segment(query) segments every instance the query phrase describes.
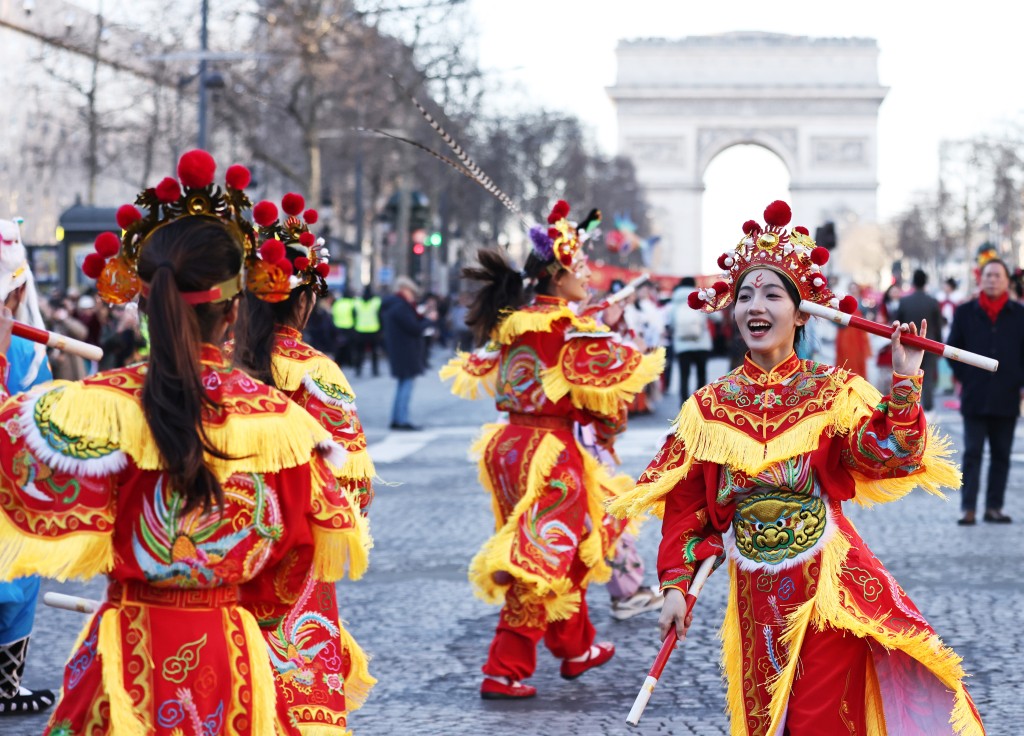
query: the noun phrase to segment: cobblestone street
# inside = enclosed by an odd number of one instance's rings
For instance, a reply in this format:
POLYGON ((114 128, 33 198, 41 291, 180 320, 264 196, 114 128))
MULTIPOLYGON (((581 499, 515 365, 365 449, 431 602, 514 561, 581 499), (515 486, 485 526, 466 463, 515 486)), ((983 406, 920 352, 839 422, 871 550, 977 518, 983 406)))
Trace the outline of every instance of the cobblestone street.
MULTIPOLYGON (((424 432, 387 432, 393 383, 389 377, 353 379, 361 413, 381 479, 370 515, 375 542, 369 571, 362 581, 339 584, 339 600, 350 630, 372 656, 371 671, 380 680, 363 709, 352 715, 350 726, 356 736, 612 734, 728 734, 728 721, 724 711, 725 686, 719 675, 717 629, 723 615, 727 590, 725 570, 711 578, 698 605, 689 642, 672 659, 638 729, 629 729, 624 720, 658 648, 655 613, 616 623, 609 615, 609 598, 604 586, 592 586, 588 599, 599 638, 615 641, 618 653, 610 663, 572 682, 559 678, 557 661, 541 649, 537 675, 530 681, 539 691, 536 699, 515 703, 482 701, 478 695, 481 668, 498 613, 474 597, 465 577, 471 556, 492 531, 491 503, 479 486, 467 450, 480 425, 494 416, 493 403, 460 401, 449 394, 432 373, 415 381, 411 421, 424 426, 424 432)), ((860 532, 943 638, 963 657, 969 686, 990 735, 1019 734, 1024 717, 1022 647, 1024 621, 1024 437, 1018 435, 1006 510, 1017 524, 958 527, 958 493, 945 502, 921 492, 875 510, 848 509, 860 532)), ((85 617, 40 605, 26 679, 27 686, 58 687, 64 661, 85 617)), ((635 478, 654 454, 678 406, 678 391, 662 399, 654 414, 634 419, 618 447, 624 472, 635 478)), ((24 736, 41 732, 45 716, 0 718, 0 736, 24 736)), ((648 583, 655 583, 654 559, 661 529, 651 521, 641 531, 640 548, 648 565, 648 583)), ((102 582, 59 584, 44 582, 43 589, 93 597, 102 595, 102 582)), ((931 417, 959 445, 961 428, 959 413, 942 406, 931 417)))

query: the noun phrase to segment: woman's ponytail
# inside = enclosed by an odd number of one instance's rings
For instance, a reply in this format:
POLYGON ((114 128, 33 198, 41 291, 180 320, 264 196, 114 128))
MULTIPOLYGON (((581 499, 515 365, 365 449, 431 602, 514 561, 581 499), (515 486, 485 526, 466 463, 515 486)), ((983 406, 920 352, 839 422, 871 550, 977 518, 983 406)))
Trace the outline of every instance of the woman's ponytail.
POLYGON ((498 250, 480 249, 477 254, 480 267, 465 267, 462 271, 462 277, 482 284, 480 288, 476 291, 470 304, 465 322, 472 330, 476 345, 485 344, 505 313, 523 306, 527 300, 522 274, 512 266, 504 254, 498 250))

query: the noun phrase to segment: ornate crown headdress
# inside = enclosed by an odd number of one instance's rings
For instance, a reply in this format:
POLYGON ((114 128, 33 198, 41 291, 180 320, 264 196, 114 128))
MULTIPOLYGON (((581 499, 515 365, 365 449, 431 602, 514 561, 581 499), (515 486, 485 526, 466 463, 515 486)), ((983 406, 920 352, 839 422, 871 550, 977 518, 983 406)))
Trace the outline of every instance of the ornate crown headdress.
POLYGON ((743 225, 744 236, 731 252, 722 253, 717 263, 724 272, 723 279, 710 286, 696 290, 689 295, 688 303, 691 308, 710 313, 724 309, 734 301, 736 288, 746 271, 757 268, 767 268, 775 271, 796 285, 802 299, 851 313, 856 306, 856 300, 849 296, 840 301, 829 288, 828 281, 821 269, 829 260, 829 251, 823 247, 817 246, 805 227, 798 226, 789 231, 785 229, 791 219, 791 209, 787 203, 777 200, 768 205, 764 212, 766 227, 762 228, 755 220, 748 220, 743 225))
MULTIPOLYGON (((86 276, 97 280, 97 291, 101 299, 111 304, 125 304, 145 290, 138 273, 138 261, 142 250, 153 233, 166 224, 191 216, 213 217, 226 224, 247 256, 251 256, 255 248, 255 232, 244 214, 252 205, 244 190, 252 178, 248 168, 235 164, 227 169, 223 188, 213 182, 217 163, 207 151, 196 149, 182 154, 177 167, 178 180, 168 176, 154 187, 145 189, 137 196, 134 205, 126 204, 117 209, 116 220, 124 233, 119 237, 113 232, 101 233, 95 240, 94 253, 87 255, 81 267, 86 276), (144 215, 139 207, 148 211, 144 215)), ((191 305, 230 299, 240 291, 239 275, 208 290, 200 292, 182 292, 183 298, 191 305)))
POLYGON ((315 236, 308 228, 319 220, 316 209, 306 209, 303 197, 296 193, 288 193, 282 198, 281 209, 286 217, 280 220, 277 205, 267 200, 257 203, 253 209, 253 216, 258 228, 258 236, 264 240, 247 263, 246 288, 259 298, 269 302, 279 302, 287 299, 292 289, 309 284, 317 296, 324 296, 327 292, 326 277, 329 273, 328 252, 322 239, 315 236), (285 249, 289 246, 305 252, 293 261, 287 257, 285 249))
MULTIPOLYGON (((548 228, 536 224, 529 231, 533 254, 544 263, 543 268, 552 276, 561 268, 570 269, 584 257, 582 247, 592 236, 601 220, 600 210, 592 210, 584 220, 578 224, 567 219, 570 207, 566 201, 558 199, 547 218, 548 228)), ((526 274, 534 278, 541 274, 526 274)))

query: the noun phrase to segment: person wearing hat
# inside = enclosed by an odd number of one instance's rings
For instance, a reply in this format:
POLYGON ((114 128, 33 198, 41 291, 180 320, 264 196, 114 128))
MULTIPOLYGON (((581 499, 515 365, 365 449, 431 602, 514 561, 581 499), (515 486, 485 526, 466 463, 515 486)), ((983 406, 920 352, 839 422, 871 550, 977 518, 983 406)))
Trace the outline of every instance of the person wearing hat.
MULTIPOLYGON (((215 732, 267 736, 301 733, 278 717, 272 656, 254 612, 294 601, 295 588, 312 577, 329 585, 343 576, 354 509, 330 469, 345 466, 345 452, 316 420, 281 392, 228 365, 219 346, 237 314, 239 293, 246 287, 273 298, 290 278, 287 265, 258 259, 245 188, 251 176, 243 166, 229 167, 224 186, 213 182, 217 164, 206 151, 193 150, 180 157, 177 178, 167 177, 116 212, 123 235, 103 232, 82 264, 85 275, 96 280, 99 297, 110 303, 127 303, 139 297, 149 321, 151 348, 147 363, 103 372, 81 381, 53 383, 0 403, 0 425, 12 429, 0 447, 0 581, 32 572, 61 580, 106 576, 107 591, 86 623, 64 672, 63 687, 46 734, 144 734, 158 736, 215 732)), ((298 628, 300 635, 286 647, 286 666, 294 670, 314 656, 324 633, 338 630, 336 620, 281 621, 283 636, 298 628)), ((0 317, 0 342, 9 334, 10 322, 0 317)))
MULTIPOLYGON (((54 693, 48 689, 29 690, 21 684, 35 616, 40 579, 34 575, 0 583, 0 715, 15 714, 44 710, 57 701, 54 693)), ((20 235, 20 221, 0 220, 0 297, 4 305, 18 321, 40 328, 45 328, 39 308, 34 279, 20 235)), ((7 385, 12 392, 22 392, 53 379, 45 346, 13 335, 8 348, 4 352, 8 366, 7 385)))
MULTIPOLYGON (((675 430, 631 490, 611 503, 612 513, 635 518, 650 509, 663 516, 663 537, 657 561, 666 600, 659 620, 662 637, 684 635, 691 622, 684 597, 699 564, 707 558, 727 558, 730 594, 721 634, 732 734, 808 736, 857 733, 983 736, 982 722, 964 685, 960 658, 944 644, 900 586, 870 550, 843 512, 844 500, 867 505, 896 500, 918 487, 932 493, 959 485, 959 473, 949 458, 950 444, 928 427, 920 404, 922 351, 904 346, 900 336, 919 334, 916 326, 895 322, 891 344, 894 373, 889 394, 883 398, 866 380, 843 369, 797 358, 795 348, 809 319, 797 306, 804 300, 852 312, 857 304, 851 296, 838 301, 821 270, 829 251, 816 245, 804 227, 786 228, 792 216, 788 204, 776 200, 764 212, 766 226, 747 220, 740 243, 718 260, 726 278, 690 294, 690 307, 709 314, 735 304, 734 319, 748 347, 744 365, 696 392, 680 409, 675 430)), ((933 326, 921 324, 922 336, 933 326)))
POLYGON ((523 682, 536 671, 537 645, 541 640, 559 661, 561 677, 572 680, 612 659, 615 649, 611 642, 597 642, 585 599, 589 582, 607 580, 611 571, 606 563, 624 526, 606 516, 602 503, 630 480, 613 478, 601 462, 580 445, 574 434, 575 423, 591 424, 601 445, 611 448, 615 435, 625 429, 627 403, 662 372, 665 357, 661 347, 645 355, 624 343, 606 327, 570 308, 586 298, 590 271, 581 248, 597 215, 596 211, 579 225, 568 220, 569 204, 559 200, 548 218, 549 227, 535 226, 530 233, 533 246, 522 271, 511 266, 502 252, 479 250, 479 266, 464 269, 462 277, 482 283, 471 304, 467 320, 480 349, 454 358, 441 371, 442 379, 454 378, 453 393, 473 399, 481 388, 496 396, 498 411, 508 412, 508 423, 487 425, 475 449, 480 451, 480 479, 492 494, 497 531, 470 564, 470 579, 480 598, 503 607, 483 671, 480 693, 484 699, 517 699, 535 696, 536 688, 523 682))
POLYGON ((380 309, 380 319, 383 338, 392 377, 396 378, 396 388, 392 408, 390 429, 402 431, 417 431, 421 428, 411 422, 409 407, 415 378, 424 372, 426 355, 425 331, 428 325, 427 321, 416 308, 420 290, 416 282, 406 276, 398 276, 393 283, 393 293, 383 299, 380 309))

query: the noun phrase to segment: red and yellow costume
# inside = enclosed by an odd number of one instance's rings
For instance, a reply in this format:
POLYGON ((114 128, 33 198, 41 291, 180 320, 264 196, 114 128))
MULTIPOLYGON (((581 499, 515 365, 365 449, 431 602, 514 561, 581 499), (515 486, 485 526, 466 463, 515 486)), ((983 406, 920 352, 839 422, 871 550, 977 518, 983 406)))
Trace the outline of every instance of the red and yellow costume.
POLYGON ((658 565, 662 586, 686 592, 699 560, 725 552, 729 559, 730 597, 721 635, 733 735, 776 736, 783 734, 983 734, 980 719, 963 685, 960 658, 944 644, 843 514, 844 500, 866 505, 896 500, 917 486, 936 494, 940 486, 958 487, 960 474, 947 458, 949 444, 929 431, 919 405, 920 377, 895 376, 891 395, 883 397, 862 378, 845 371, 791 356, 767 373, 751 361, 697 392, 681 409, 675 435, 670 437, 631 491, 611 504, 614 512, 635 517, 651 507, 664 519, 658 565))
MULTIPOLYGON (((278 709, 290 735, 299 736, 339 736, 346 733, 348 713, 361 707, 376 680, 369 674, 367 657, 340 621, 335 583, 311 577, 292 588, 278 588, 279 598, 252 607, 269 646, 278 692, 278 709)), ((349 505, 360 512, 352 515, 353 525, 349 577, 356 580, 366 571, 371 540, 365 513, 372 499, 372 481, 375 471, 366 449, 365 436, 356 413, 354 394, 341 370, 332 360, 304 343, 297 329, 278 327, 271 366, 274 381, 281 391, 314 418, 347 453, 344 465, 332 470, 349 505)))
MULTIPOLYGON (((0 409, 4 438, 0 445, 0 569, 5 580, 33 572, 63 580, 103 574, 110 578, 107 599, 82 632, 65 670, 63 694, 46 731, 54 736, 126 734, 274 736, 285 731, 275 711, 275 685, 264 639, 249 607, 278 605, 311 577, 327 582, 341 578, 350 560, 360 560, 359 515, 322 456, 343 467, 345 458, 326 431, 283 394, 227 367, 218 348, 206 345, 202 355, 202 379, 208 401, 201 421, 210 448, 205 460, 223 486, 224 508, 183 513, 183 497, 170 487, 140 401, 146 365, 109 371, 77 383, 59 382, 7 400, 0 409)), ((301 633, 333 627, 335 622, 310 619, 302 623, 301 633)), ((296 660, 306 656, 298 640, 289 656, 296 660)))
POLYGON ((472 561, 469 576, 479 596, 490 603, 505 603, 484 673, 521 680, 534 673, 537 643, 541 638, 557 658, 572 658, 588 651, 595 634, 588 617, 584 593, 589 581, 607 579, 610 572, 604 560, 622 527, 605 523, 604 501, 613 494, 614 481, 600 463, 577 444, 572 423, 593 424, 607 441, 625 428, 625 405, 663 370, 664 357, 661 351, 645 355, 626 345, 592 319, 575 315, 563 299, 538 295, 533 304, 506 315, 486 348, 454 358, 441 372, 442 378, 454 378, 453 393, 475 399, 481 386, 495 397, 498 409, 509 413, 509 423, 487 425, 474 449, 480 454, 480 481, 492 495, 497 531, 472 561))

